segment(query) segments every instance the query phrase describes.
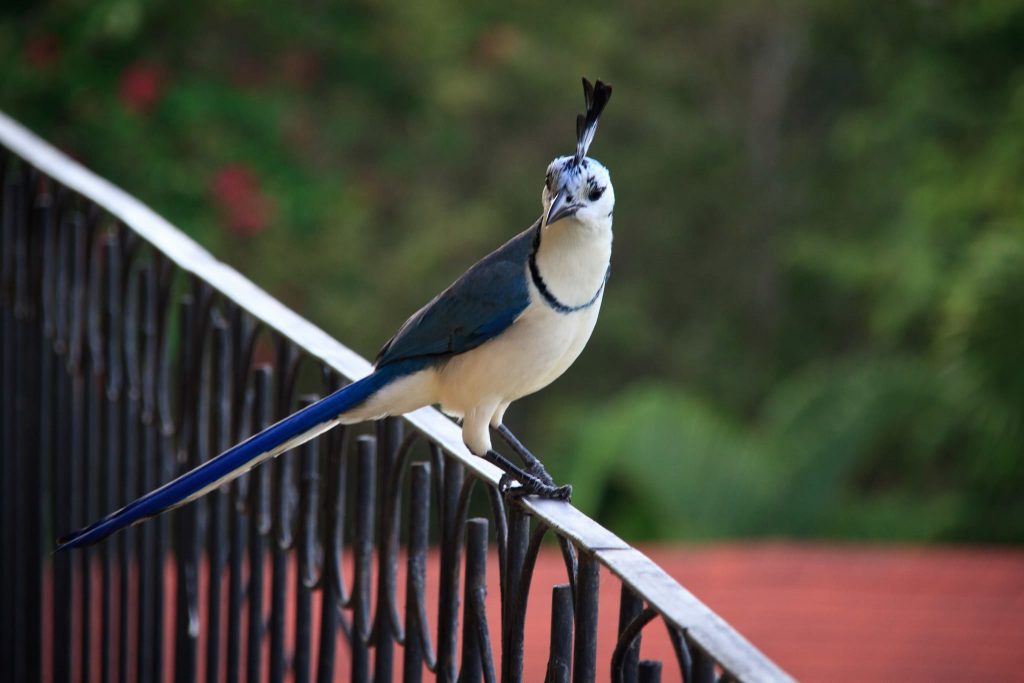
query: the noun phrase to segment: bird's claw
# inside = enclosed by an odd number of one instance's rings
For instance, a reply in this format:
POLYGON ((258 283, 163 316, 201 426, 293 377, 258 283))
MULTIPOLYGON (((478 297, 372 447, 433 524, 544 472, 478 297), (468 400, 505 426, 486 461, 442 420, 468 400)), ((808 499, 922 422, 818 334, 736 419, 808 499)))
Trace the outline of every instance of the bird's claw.
POLYGON ((498 483, 499 492, 514 500, 519 500, 528 496, 533 496, 544 499, 558 500, 567 502, 571 501, 572 489, 571 485, 558 486, 547 484, 540 480, 532 477, 521 481, 506 473, 502 475, 498 483))
POLYGON ((513 484, 518 483, 516 479, 512 477, 509 473, 503 473, 497 485, 497 489, 502 495, 506 495, 513 488, 513 484))
POLYGON ((572 490, 572 486, 567 484, 560 486, 552 486, 553 489, 547 497, 554 500, 558 500, 566 502, 571 502, 572 490))

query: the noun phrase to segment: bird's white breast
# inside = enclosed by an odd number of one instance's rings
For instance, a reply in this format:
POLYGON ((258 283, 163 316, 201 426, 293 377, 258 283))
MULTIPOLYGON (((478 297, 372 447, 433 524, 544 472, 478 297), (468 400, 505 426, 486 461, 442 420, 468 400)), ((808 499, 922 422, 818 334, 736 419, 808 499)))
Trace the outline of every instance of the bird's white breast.
POLYGON ((440 372, 441 404, 448 412, 460 415, 484 402, 502 406, 545 387, 564 372, 581 353, 595 327, 603 293, 602 289, 611 254, 611 231, 574 230, 575 225, 557 225, 545 229, 537 255, 538 271, 550 293, 564 305, 571 307, 593 302, 584 309, 568 313, 560 312, 548 304, 531 278, 527 263, 525 275, 529 281, 531 303, 511 327, 496 338, 471 351, 452 358, 440 372))

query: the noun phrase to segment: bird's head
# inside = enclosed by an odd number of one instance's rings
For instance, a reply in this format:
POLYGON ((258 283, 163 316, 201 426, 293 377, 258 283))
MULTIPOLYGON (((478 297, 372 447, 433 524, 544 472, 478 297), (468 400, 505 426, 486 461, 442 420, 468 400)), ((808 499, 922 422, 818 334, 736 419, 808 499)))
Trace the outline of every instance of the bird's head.
POLYGON ((599 118, 611 95, 612 87, 599 80, 593 85, 583 78, 584 93, 587 107, 586 113, 577 116, 577 146, 575 155, 556 158, 548 167, 542 195, 544 226, 549 226, 564 218, 571 218, 587 227, 601 228, 611 223, 614 204, 614 192, 607 167, 586 155, 596 131, 599 118))

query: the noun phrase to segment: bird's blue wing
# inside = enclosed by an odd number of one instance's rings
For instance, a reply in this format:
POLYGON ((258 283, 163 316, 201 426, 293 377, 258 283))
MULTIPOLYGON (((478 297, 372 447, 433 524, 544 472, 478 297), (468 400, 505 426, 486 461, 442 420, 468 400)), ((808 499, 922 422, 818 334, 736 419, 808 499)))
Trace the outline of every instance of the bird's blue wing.
POLYGON ((470 350, 497 336, 511 325, 530 303, 527 265, 540 225, 539 219, 535 224, 474 265, 460 278, 412 316, 380 351, 375 361, 378 368, 400 361, 415 358, 433 358, 439 361, 470 350))

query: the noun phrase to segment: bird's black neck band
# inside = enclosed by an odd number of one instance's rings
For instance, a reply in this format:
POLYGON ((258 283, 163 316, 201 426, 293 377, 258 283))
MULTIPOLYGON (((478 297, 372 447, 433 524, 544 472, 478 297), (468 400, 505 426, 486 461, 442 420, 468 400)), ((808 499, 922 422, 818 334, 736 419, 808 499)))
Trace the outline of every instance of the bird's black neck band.
POLYGON ((590 300, 583 304, 574 306, 564 304, 552 293, 541 275, 537 261, 537 256, 540 246, 542 232, 544 228, 543 224, 539 224, 533 242, 533 246, 529 258, 529 268, 532 281, 537 288, 545 302, 558 313, 567 314, 580 311, 588 308, 594 304, 600 296, 610 276, 611 268, 610 263, 600 285, 590 300))

